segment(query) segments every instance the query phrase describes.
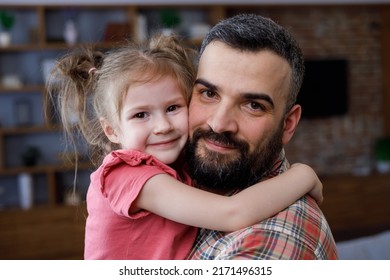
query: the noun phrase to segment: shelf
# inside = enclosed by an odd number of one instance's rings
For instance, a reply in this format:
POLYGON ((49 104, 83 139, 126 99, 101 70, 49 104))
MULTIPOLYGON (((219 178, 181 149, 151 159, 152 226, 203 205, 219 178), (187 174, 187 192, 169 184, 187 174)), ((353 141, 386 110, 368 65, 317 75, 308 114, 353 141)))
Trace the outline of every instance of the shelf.
MULTIPOLYGON (((6 168, 0 169, 0 175, 3 176, 12 176, 17 175, 21 173, 29 173, 33 174, 50 173, 55 173, 67 171, 73 171, 75 167, 74 165, 66 165, 62 164, 58 163, 60 164, 37 165, 38 166, 24 167, 18 167, 6 168)), ((88 162, 78 163, 78 169, 81 170, 89 170, 93 168, 93 166, 88 162)))
POLYGON ((53 50, 67 50, 78 47, 83 46, 93 46, 99 48, 105 49, 109 48, 118 43, 114 41, 115 42, 88 42, 78 43, 72 46, 68 45, 64 42, 49 42, 42 44, 38 44, 16 45, 12 45, 5 47, 0 47, 0 54, 5 53, 12 53, 23 52, 30 51, 28 52, 34 51, 41 52, 53 50))
POLYGON ((40 126, 33 126, 5 128, 0 128, 0 135, 6 136, 9 135, 18 135, 36 133, 56 132, 60 132, 62 128, 55 126, 49 126, 44 125, 40 126))
POLYGON ((0 53, 17 52, 31 51, 38 50, 42 50, 42 47, 36 44, 24 44, 22 45, 12 45, 4 47, 0 47, 0 53))
POLYGON ((26 86, 16 88, 8 87, 4 87, 0 86, 0 94, 11 93, 29 93, 44 92, 45 90, 45 89, 44 85, 24 85, 26 86))
POLYGON ((16 52, 14 53, 21 52, 26 52, 26 51, 30 52, 34 51, 41 52, 49 50, 55 50, 59 49, 59 50, 68 48, 71 46, 69 46, 64 43, 46 43, 44 44, 30 44, 16 45, 12 45, 5 47, 0 47, 0 54, 3 53, 7 53, 16 52))

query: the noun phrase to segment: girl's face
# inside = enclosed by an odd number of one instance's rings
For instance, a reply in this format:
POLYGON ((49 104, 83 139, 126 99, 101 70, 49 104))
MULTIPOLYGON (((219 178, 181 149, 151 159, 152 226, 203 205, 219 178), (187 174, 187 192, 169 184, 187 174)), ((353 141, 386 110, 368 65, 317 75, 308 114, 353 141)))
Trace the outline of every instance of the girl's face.
POLYGON ((188 110, 184 94, 180 89, 177 82, 173 77, 165 76, 158 80, 130 87, 125 97, 122 109, 120 115, 120 121, 117 129, 109 128, 105 128, 106 135, 115 143, 120 144, 123 149, 133 149, 147 153, 155 157, 166 164, 170 164, 176 161, 182 150, 187 140, 188 134, 188 110), (112 133, 107 132, 111 130, 112 133))

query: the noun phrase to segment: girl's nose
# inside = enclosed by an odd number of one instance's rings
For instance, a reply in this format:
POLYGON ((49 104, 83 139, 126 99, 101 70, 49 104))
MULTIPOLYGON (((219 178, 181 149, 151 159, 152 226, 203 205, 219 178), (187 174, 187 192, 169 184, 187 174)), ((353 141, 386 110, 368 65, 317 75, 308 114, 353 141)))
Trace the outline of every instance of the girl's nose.
POLYGON ((155 122, 154 133, 157 134, 165 134, 169 132, 173 129, 173 126, 169 118, 165 117, 159 117, 159 119, 155 122))

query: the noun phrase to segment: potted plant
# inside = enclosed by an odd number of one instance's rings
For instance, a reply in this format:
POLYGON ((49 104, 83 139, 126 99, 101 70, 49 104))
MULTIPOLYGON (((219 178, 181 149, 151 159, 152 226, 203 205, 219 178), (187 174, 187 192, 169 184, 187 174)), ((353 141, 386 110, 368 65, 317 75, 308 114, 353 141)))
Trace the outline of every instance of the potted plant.
POLYGON ((173 32, 175 28, 179 26, 181 22, 181 18, 177 10, 173 9, 163 9, 160 13, 160 20, 163 27, 162 32, 164 34, 169 35, 173 32))
POLYGON ((379 138, 376 142, 375 150, 376 156, 376 163, 377 171, 380 173, 386 173, 390 172, 390 138, 389 138, 383 137, 385 138, 379 138))
POLYGON ((0 45, 3 46, 8 46, 11 42, 11 34, 10 32, 14 24, 15 20, 15 16, 9 12, 2 10, 4 11, 0 11, 0 23, 2 27, 1 31, 0 32, 0 45))

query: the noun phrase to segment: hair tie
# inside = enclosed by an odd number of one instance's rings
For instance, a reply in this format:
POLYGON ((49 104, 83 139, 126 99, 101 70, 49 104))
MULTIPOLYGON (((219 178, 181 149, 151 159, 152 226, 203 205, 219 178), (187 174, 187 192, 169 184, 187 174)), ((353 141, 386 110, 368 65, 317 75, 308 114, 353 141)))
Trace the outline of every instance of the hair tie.
POLYGON ((95 67, 93 67, 89 69, 88 74, 89 75, 90 75, 97 70, 95 67))

